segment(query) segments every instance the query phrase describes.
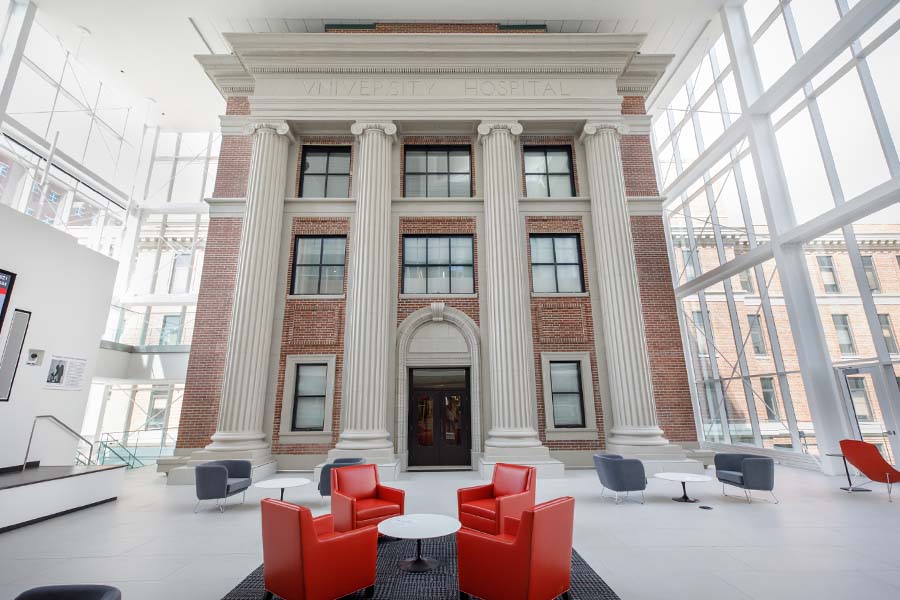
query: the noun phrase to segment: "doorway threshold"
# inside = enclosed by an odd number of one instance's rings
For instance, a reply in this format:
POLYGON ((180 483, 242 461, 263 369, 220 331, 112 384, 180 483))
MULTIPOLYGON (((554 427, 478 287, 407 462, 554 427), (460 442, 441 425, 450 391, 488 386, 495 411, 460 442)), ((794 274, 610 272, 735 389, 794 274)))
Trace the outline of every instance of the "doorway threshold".
POLYGON ((406 470, 409 471, 423 472, 432 471, 439 472, 450 471, 473 471, 473 467, 466 465, 434 465, 432 466, 408 466, 406 470))

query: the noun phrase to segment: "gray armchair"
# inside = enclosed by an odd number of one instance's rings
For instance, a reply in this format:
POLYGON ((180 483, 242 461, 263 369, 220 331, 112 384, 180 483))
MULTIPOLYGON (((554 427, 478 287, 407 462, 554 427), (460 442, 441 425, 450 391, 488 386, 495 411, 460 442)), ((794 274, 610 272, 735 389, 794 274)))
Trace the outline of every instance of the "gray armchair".
POLYGON ((750 454, 728 453, 715 454, 714 460, 717 480, 723 483, 723 495, 727 495, 725 491, 725 484, 743 489, 748 502, 752 502, 751 490, 764 491, 770 492, 776 504, 778 500, 773 491, 774 487, 774 459, 750 454))
POLYGON ((119 589, 103 585, 52 585, 33 588, 24 592, 17 596, 15 600, 121 600, 122 596, 119 589))
POLYGON ((202 500, 215 499, 219 510, 224 512, 225 503, 219 503, 220 499, 224 500, 233 495, 240 493, 245 493, 247 488, 251 485, 251 462, 244 460, 220 460, 200 464, 195 467, 195 477, 197 501, 194 510, 196 514, 202 500))
POLYGON ((594 454, 593 458, 598 476, 604 489, 601 493, 602 497, 607 488, 615 492, 615 504, 619 504, 619 492, 625 492, 627 497, 629 492, 636 491, 641 491, 641 503, 644 503, 644 491, 647 485, 647 480, 642 462, 637 459, 625 459, 621 455, 611 454, 594 454))
POLYGON ((355 464, 362 464, 366 460, 362 458, 338 458, 333 461, 322 466, 318 486, 318 490, 321 497, 330 497, 331 493, 331 473, 332 469, 355 464))

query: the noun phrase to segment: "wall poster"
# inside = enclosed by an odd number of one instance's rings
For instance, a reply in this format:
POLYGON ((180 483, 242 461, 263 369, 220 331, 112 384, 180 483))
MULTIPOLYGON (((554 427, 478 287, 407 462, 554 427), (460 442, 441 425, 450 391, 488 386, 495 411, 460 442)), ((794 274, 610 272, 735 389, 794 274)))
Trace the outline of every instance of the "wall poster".
POLYGON ((49 363, 49 367, 44 389, 50 389, 70 391, 82 390, 84 384, 86 364, 87 359, 52 355, 49 363))

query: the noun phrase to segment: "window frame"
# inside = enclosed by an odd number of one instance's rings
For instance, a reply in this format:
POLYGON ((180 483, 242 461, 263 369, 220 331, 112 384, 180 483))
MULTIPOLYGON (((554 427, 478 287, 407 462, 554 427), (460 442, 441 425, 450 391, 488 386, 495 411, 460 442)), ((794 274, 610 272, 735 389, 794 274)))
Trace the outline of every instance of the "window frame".
POLYGON ((411 199, 434 198, 474 198, 473 155, 473 148, 471 144, 403 144, 403 151, 404 155, 402 176, 403 182, 403 197, 411 199), (428 193, 428 175, 446 175, 448 179, 448 196, 433 196, 428 193), (439 151, 447 153, 448 161, 447 172, 441 171, 429 172, 427 164, 427 152, 439 151), (464 196, 458 196, 450 195, 449 188, 449 181, 450 175, 462 175, 464 174, 469 176, 468 194, 464 196), (464 150, 468 153, 468 171, 463 173, 451 171, 449 164, 449 152, 464 150), (408 196, 408 190, 407 179, 408 175, 425 176, 425 196, 408 196), (420 151, 426 153, 426 167, 424 172, 408 170, 408 159, 410 151, 415 152, 420 151))
POLYGON ((816 255, 817 264, 821 280, 825 294, 841 294, 841 289, 840 282, 834 260, 833 255, 816 255), (825 282, 824 274, 826 270, 830 272, 834 281, 833 285, 825 282), (823 262, 827 262, 827 264, 823 264, 823 262), (831 287, 835 289, 828 289, 831 287))
POLYGON ((586 290, 583 257, 582 252, 581 233, 545 233, 528 233, 528 239, 529 261, 529 273, 531 276, 531 293, 539 295, 562 295, 585 294, 586 290), (577 264, 579 274, 580 290, 575 292, 569 291, 559 291, 559 287, 558 266, 572 266, 577 264), (554 279, 556 291, 536 291, 534 288, 534 279, 533 266, 554 266, 554 279), (548 238, 553 239, 553 263, 534 262, 534 257, 531 251, 531 240, 534 238, 548 238), (556 238, 575 238, 578 263, 573 263, 565 262, 561 263, 557 261, 555 242, 556 238))
POLYGON ((332 424, 334 413, 334 401, 336 370, 336 354, 296 354, 285 356, 285 362, 282 392, 281 415, 279 430, 279 442, 289 444, 331 443, 333 434, 332 424), (295 404, 296 380, 299 365, 326 365, 326 380, 324 421, 322 430, 293 430, 295 404))
POLYGON ((182 334, 183 336, 184 316, 182 313, 170 313, 162 315, 162 323, 160 327, 160 332, 158 340, 159 345, 165 346, 181 344, 182 334), (178 326, 175 330, 176 341, 175 344, 163 344, 163 336, 166 331, 166 321, 171 318, 177 318, 178 326))
POLYGON ((557 364, 562 365, 576 365, 576 377, 578 385, 578 392, 581 421, 575 425, 560 425, 555 422, 555 411, 551 412, 550 415, 554 423, 554 428, 559 429, 583 429, 586 423, 585 419, 584 400, 584 396, 582 383, 581 366, 580 361, 574 360, 551 360, 549 363, 550 367, 551 399, 551 405, 555 408, 555 399, 556 395, 571 394, 571 392, 556 392, 553 388, 553 365, 557 364))
POLYGON ((352 184, 353 158, 352 145, 337 144, 333 145, 321 145, 312 144, 308 145, 303 145, 301 149, 300 166, 300 175, 297 193, 299 198, 326 198, 343 199, 352 197, 352 184), (325 173, 313 173, 310 175, 324 175, 325 179, 324 196, 304 196, 303 191, 305 178, 307 174, 305 169, 307 154, 310 152, 324 152, 327 154, 326 159, 325 173), (328 183, 329 179, 332 175, 337 176, 344 176, 348 177, 347 196, 328 196, 328 183), (329 167, 332 154, 339 154, 347 154, 348 160, 348 169, 347 173, 329 173, 329 167))
POLYGON ((751 269, 747 269, 740 272, 739 275, 739 281, 741 290, 745 293, 750 294, 755 294, 755 287, 754 287, 751 269))
POLYGON ((888 313, 877 313, 877 318, 881 327, 882 337, 883 337, 889 354, 894 355, 900 354, 900 347, 898 347, 897 340, 894 331, 891 315, 888 313), (884 335, 886 330, 890 336, 884 335))
POLYGON ((581 352, 540 352, 542 392, 540 399, 543 403, 545 418, 545 439, 550 440, 587 440, 594 441, 599 439, 599 433, 596 426, 595 392, 592 369, 591 354, 588 350, 581 352), (556 427, 553 417, 553 398, 550 362, 579 362, 579 368, 582 412, 584 420, 584 427, 556 427))
POLYGON ((875 420, 871 398, 866 384, 865 377, 861 376, 855 376, 851 377, 846 377, 847 388, 850 394, 850 398, 857 421, 869 423, 875 420), (854 395, 854 392, 862 392, 866 407, 867 413, 862 419, 857 408, 857 399, 854 395), (851 385, 851 381, 859 381, 861 385, 857 387, 851 385))
POLYGON ((437 233, 433 234, 401 234, 401 263, 400 267, 401 285, 401 294, 420 297, 427 296, 468 296, 477 294, 477 286, 475 265, 476 261, 474 234, 469 233, 461 234, 437 233), (428 267, 447 267, 448 273, 452 273, 452 267, 470 267, 472 271, 472 291, 460 292, 453 292, 453 277, 449 277, 449 292, 433 292, 428 290, 428 282, 427 271, 428 267), (452 249, 448 254, 448 263, 429 263, 428 239, 439 239, 468 238, 471 245, 472 255, 472 260, 471 264, 456 263, 452 262, 452 249), (422 267, 426 269, 426 292, 407 292, 406 267, 422 267), (407 264, 406 241, 408 239, 425 239, 425 263, 407 264))
POLYGON ((832 323, 835 329, 836 339, 842 356, 855 356, 857 353, 857 348, 848 313, 831 313, 832 323), (850 339, 850 351, 845 351, 839 339, 839 332, 842 326, 846 324, 846 331, 850 339), (839 328, 838 319, 845 321, 839 328))
POLYGON ((761 395, 766 413, 767 422, 779 422, 782 420, 781 413, 778 401, 777 393, 773 377, 760 377, 760 383, 761 395), (767 397, 767 393, 770 393, 771 403, 767 397))
POLYGON ((346 284, 347 268, 347 234, 295 234, 293 242, 293 256, 291 268, 291 276, 289 296, 307 298, 319 296, 323 296, 338 297, 343 296, 346 284), (336 267, 340 266, 344 268, 344 274, 342 278, 342 291, 338 294, 326 294, 321 292, 322 274, 323 267, 336 267), (316 293, 301 293, 296 291, 296 280, 298 267, 312 267, 317 266, 319 270, 316 293), (298 263, 299 249, 299 241, 302 239, 321 239, 323 242, 320 246, 319 263, 298 263), (324 253, 324 239, 337 239, 339 238, 344 240, 344 262, 341 264, 322 264, 324 253))
POLYGON ((871 293, 876 294, 881 293, 881 285, 874 260, 874 255, 861 255, 860 257, 866 279, 871 293))
POLYGON ((572 198, 577 197, 575 177, 574 152, 571 144, 524 144, 522 148, 522 169, 524 189, 524 196, 530 198, 545 198, 549 199, 572 198), (547 156, 547 151, 557 151, 564 150, 567 155, 569 169, 569 173, 554 171, 550 172, 547 156), (563 176, 561 175, 568 175, 570 186, 570 196, 554 196, 550 195, 550 175, 563 176), (528 194, 527 175, 540 175, 544 176, 547 192, 547 196, 532 196, 528 194), (542 152, 546 170, 542 173, 529 173, 527 170, 525 157, 530 152, 542 152))
POLYGON ((694 310, 692 313, 692 323, 694 330, 694 336, 697 353, 698 358, 707 358, 710 356, 709 349, 709 338, 706 331, 704 314, 702 310, 694 310), (698 334, 702 334, 702 338, 698 334))
POLYGON ((754 353, 757 357, 768 357, 768 350, 762 328, 762 322, 759 314, 748 314, 747 317, 751 343, 753 347, 754 353))
POLYGON ((308 363, 298 363, 293 366, 295 375, 292 398, 292 408, 291 413, 292 417, 290 425, 292 432, 324 432, 327 395, 328 364, 323 362, 310 362, 308 363), (295 423, 297 409, 301 399, 307 399, 310 398, 317 399, 321 398, 323 403, 323 420, 321 428, 296 428, 295 423), (301 395, 297 393, 297 383, 299 382, 301 370, 310 367, 324 367, 326 371, 325 388, 322 394, 308 395, 301 395))

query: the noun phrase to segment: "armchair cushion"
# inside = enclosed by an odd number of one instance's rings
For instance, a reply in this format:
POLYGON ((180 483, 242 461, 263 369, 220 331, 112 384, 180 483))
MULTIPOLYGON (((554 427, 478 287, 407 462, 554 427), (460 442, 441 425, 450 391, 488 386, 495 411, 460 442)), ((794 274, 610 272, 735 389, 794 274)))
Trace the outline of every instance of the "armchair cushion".
POLYGON ((717 478, 721 481, 732 483, 736 485, 743 485, 743 476, 741 472, 735 471, 727 471, 723 470, 721 471, 717 471, 717 478))
MULTIPOLYGON (((376 495, 378 482, 376 468, 373 464, 371 468, 358 468, 352 466, 337 468, 332 470, 333 482, 337 484, 337 489, 342 494, 358 500, 361 499, 374 498, 376 495)), ((334 484, 332 487, 334 492, 334 484)))
POLYGON ((461 505, 460 509, 463 513, 470 514, 490 519, 496 519, 497 509, 497 500, 493 498, 486 498, 467 502, 461 505))
POLYGON ((227 491, 229 495, 245 490, 250 487, 251 481, 249 478, 227 478, 227 491))
POLYGON ((529 467, 518 465, 499 463, 495 465, 493 477, 493 488, 494 496, 497 497, 520 493, 526 491, 529 478, 531 472, 529 467))
POLYGON ((714 461, 717 479, 721 482, 748 490, 772 491, 774 487, 774 459, 752 454, 728 453, 715 454, 714 461))
POLYGON ((356 516, 358 520, 367 520, 384 516, 389 516, 398 514, 399 504, 376 498, 357 500, 356 505, 356 516))

